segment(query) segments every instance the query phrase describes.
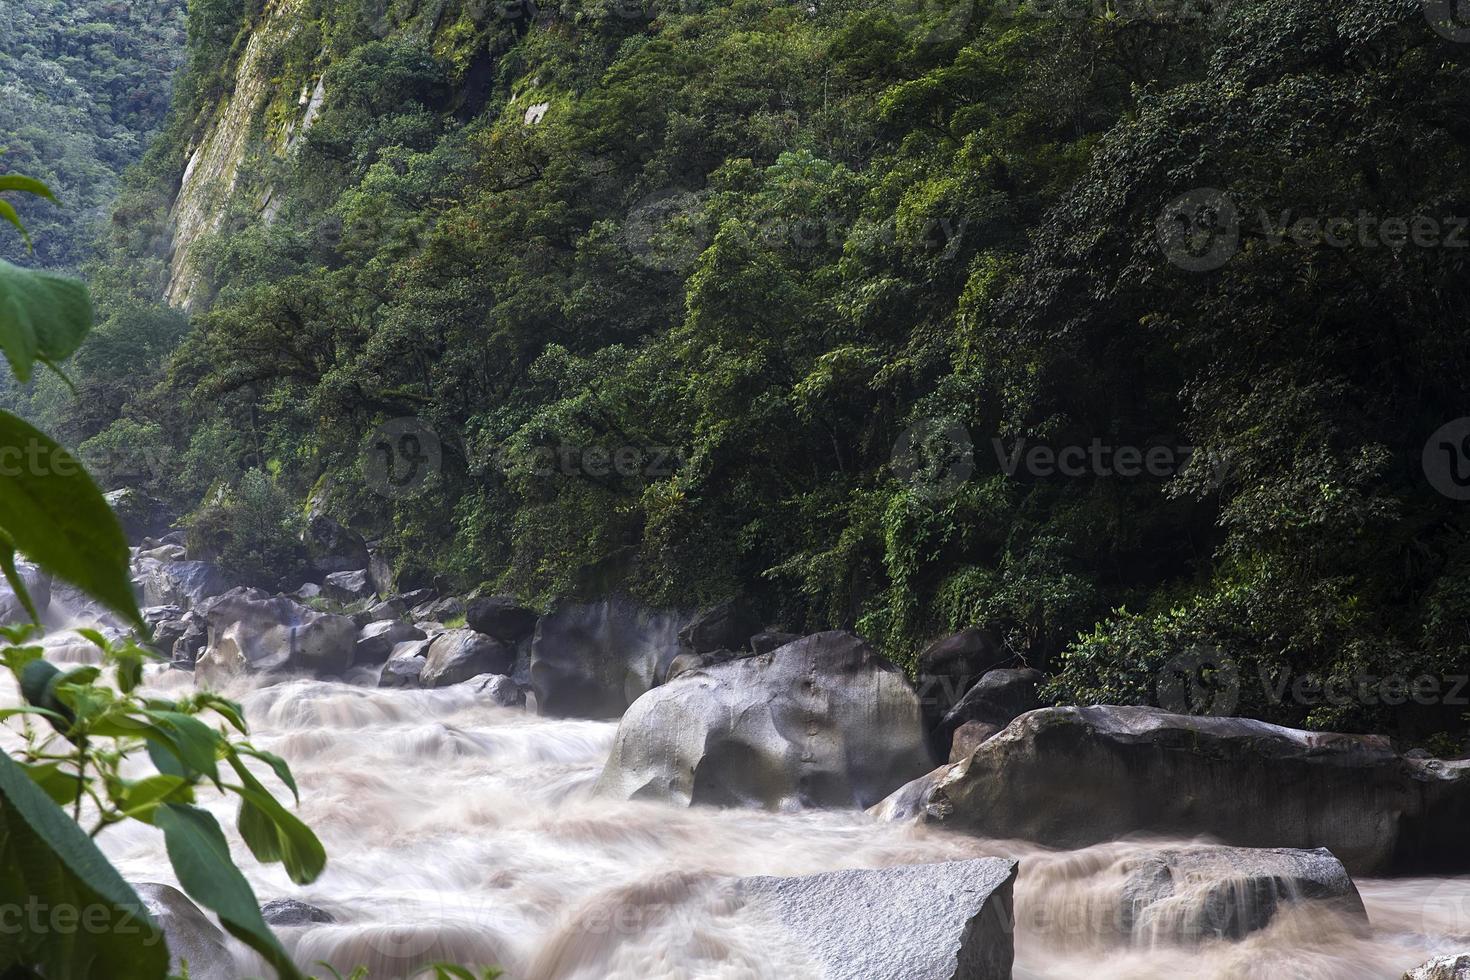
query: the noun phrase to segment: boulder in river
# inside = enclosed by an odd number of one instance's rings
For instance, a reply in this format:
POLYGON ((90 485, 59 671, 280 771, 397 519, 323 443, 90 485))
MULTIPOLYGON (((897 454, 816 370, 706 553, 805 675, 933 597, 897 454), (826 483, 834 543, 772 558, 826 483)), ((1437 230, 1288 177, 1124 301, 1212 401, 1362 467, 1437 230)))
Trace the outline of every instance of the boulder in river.
POLYGON ((598 784, 600 792, 620 798, 790 810, 815 806, 868 806, 931 766, 917 698, 905 675, 852 633, 832 631, 806 637, 766 655, 741 658, 684 673, 637 699, 621 720, 611 754, 598 784))
POLYGON ((1005 727, 973 720, 962 723, 953 733, 949 756, 950 763, 961 761, 982 743, 1000 732, 1005 727))
POLYGON ((480 674, 509 674, 514 662, 514 650, 506 644, 470 629, 451 629, 434 638, 427 651, 425 664, 419 679, 423 687, 442 687, 468 680, 480 674))
POLYGON ((331 914, 315 906, 293 899, 277 899, 262 904, 260 908, 261 916, 266 923, 274 927, 307 925, 321 923, 331 923, 336 920, 331 914))
POLYGON ((949 754, 955 731, 966 722, 979 722, 1003 728, 1020 715, 1040 707, 1037 689, 1044 678, 1040 672, 1028 668, 1006 669, 988 670, 944 716, 935 732, 936 747, 941 756, 949 754))
POLYGON ((417 687, 425 666, 425 659, 432 642, 426 639, 402 643, 395 647, 379 673, 378 687, 417 687))
POLYGON ((1453 954, 1432 960, 1405 973, 1402 980, 1470 980, 1470 954, 1453 954))
POLYGON ((1367 915, 1357 889, 1340 861, 1328 849, 1249 849, 1204 845, 1155 849, 1126 861, 1119 913, 1119 927, 1136 945, 1151 946, 1161 943, 1192 944, 1212 940, 1236 940, 1267 926, 1283 906, 1308 901, 1329 903, 1345 916, 1367 927, 1367 915))
POLYGON ((1078 848, 1131 835, 1190 837, 1207 835, 1226 843, 1250 847, 1329 848, 1352 873, 1459 873, 1470 867, 1470 763, 1405 758, 1382 737, 1298 731, 1249 719, 1177 715, 1145 707, 1048 707, 1021 716, 962 761, 941 768, 895 793, 874 812, 891 819, 913 818, 986 837, 1023 839, 1058 848, 1078 848))
POLYGON ((426 639, 426 634, 414 626, 395 620, 372 622, 361 629, 355 646, 354 665, 375 665, 385 662, 399 644, 426 639))
POLYGON ((163 931, 169 953, 170 975, 186 975, 192 980, 235 980, 238 972, 223 931, 185 895, 174 887, 159 883, 139 883, 132 885, 151 916, 163 931))
POLYGON ((678 634, 688 618, 673 610, 652 610, 622 598, 611 598, 596 603, 563 605, 538 621, 531 649, 530 676, 539 714, 563 717, 612 718, 620 717, 631 704, 654 686, 680 651, 678 634))
POLYGON ((144 557, 134 564, 134 580, 142 594, 142 604, 149 606, 171 605, 188 609, 208 599, 221 596, 239 584, 234 577, 212 562, 191 560, 164 562, 144 557))
POLYGON ((537 615, 535 611, 523 605, 512 596, 501 595, 475 597, 467 603, 464 613, 467 625, 474 630, 506 643, 516 643, 531 636, 535 630, 537 615))
POLYGON ((735 880, 729 888, 743 911, 766 921, 773 935, 807 955, 823 980, 1010 980, 1013 961, 1013 889, 1018 863, 997 857, 971 860, 841 871, 796 877, 749 877, 735 880))
POLYGON ((208 647, 196 662, 196 674, 203 683, 215 683, 232 674, 242 672, 305 672, 317 676, 341 676, 352 664, 359 631, 350 618, 318 612, 282 596, 266 597, 257 591, 241 589, 212 600, 207 611, 208 647))
POLYGON ((322 593, 326 598, 342 604, 348 604, 367 599, 376 599, 376 592, 365 570, 339 571, 326 575, 322 582, 322 593))

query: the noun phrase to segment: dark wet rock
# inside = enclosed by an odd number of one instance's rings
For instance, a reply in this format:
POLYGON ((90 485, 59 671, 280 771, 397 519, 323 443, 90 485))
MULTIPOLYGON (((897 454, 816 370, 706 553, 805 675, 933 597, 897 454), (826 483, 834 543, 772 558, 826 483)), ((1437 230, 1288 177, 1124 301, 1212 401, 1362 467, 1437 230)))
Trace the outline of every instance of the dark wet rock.
POLYGON ((766 655, 742 658, 685 673, 639 697, 624 715, 599 784, 600 791, 616 798, 662 800, 685 805, 748 806, 787 810, 815 806, 869 806, 931 766, 916 696, 903 673, 855 635, 836 631, 811 635, 766 655))
POLYGON ((480 674, 507 674, 513 668, 514 650, 508 645, 470 629, 451 629, 433 639, 428 649, 425 665, 419 683, 424 687, 442 687, 466 681, 480 674))
POLYGON ((132 885, 151 916, 163 931, 170 956, 170 974, 183 975, 187 964, 187 976, 192 980, 236 980, 238 973, 224 933, 209 917, 178 889, 159 883, 140 883, 132 885))
POLYGON ((384 663, 399 644, 426 639, 426 634, 415 627, 397 620, 389 620, 371 623, 360 630, 355 648, 354 665, 370 665, 384 663))
POLYGON ((103 496, 116 515, 126 538, 130 541, 139 541, 145 538, 158 536, 167 532, 174 516, 166 505, 136 488, 124 488, 107 492, 103 496))
POLYGON ((503 707, 522 707, 525 703, 525 692, 510 676, 497 674, 480 674, 462 683, 464 686, 474 691, 486 700, 503 707))
POLYGON ((280 899, 267 902, 260 907, 261 915, 266 923, 274 927, 285 927, 334 922, 335 918, 327 912, 310 904, 291 899, 280 899))
POLYGON ((362 536, 329 517, 318 513, 311 516, 302 535, 302 542, 306 546, 312 568, 319 574, 324 576, 341 572, 366 569, 370 560, 369 550, 362 536))
POLYGON ((756 654, 768 653, 778 648, 801 638, 800 634, 775 631, 762 631, 754 634, 749 638, 748 645, 750 650, 756 654))
POLYGON ((239 672, 303 672, 322 677, 340 676, 352 665, 358 630, 348 617, 318 612, 283 596, 263 597, 258 591, 241 589, 214 600, 205 615, 208 626, 208 646, 195 665, 200 681, 213 684, 239 672))
POLYGON ((681 653, 671 661, 661 682, 665 683, 688 671, 701 669, 755 654, 748 650, 740 651, 721 650, 704 654, 681 653))
POLYGON ((1132 835, 1187 837, 1207 835, 1226 843, 1249 847, 1329 848, 1352 873, 1461 873, 1470 866, 1470 763, 1405 759, 1382 737, 1298 731, 1247 719, 1174 715, 1150 707, 1049 707, 1023 715, 960 762, 939 769, 895 794, 874 812, 892 819, 914 818, 990 838, 1018 838, 1060 848, 1077 848, 1132 835))
POLYGON ((458 598, 452 596, 427 600, 411 608, 410 615, 415 621, 434 621, 443 623, 458 619, 465 615, 465 604, 458 598))
POLYGON ((396 597, 400 601, 410 610, 433 600, 439 596, 433 589, 423 588, 406 592, 396 597))
POLYGON ((707 654, 724 650, 736 651, 747 648, 752 635, 761 629, 761 622, 751 604, 743 599, 732 599, 701 610, 678 632, 678 639, 685 650, 697 654, 707 654))
POLYGON ((999 857, 972 860, 841 871, 797 877, 747 877, 725 886, 744 911, 770 923, 783 942, 804 951, 816 967, 816 975, 832 980, 876 980, 881 977, 908 980, 1010 980, 1014 955, 1013 889, 1018 863, 999 857))
POLYGON ((916 684, 930 728, 935 728, 969 689, 991 670, 1011 665, 1015 659, 991 633, 977 628, 969 628, 934 641, 922 650, 917 659, 916 684))
POLYGON ((997 669, 986 672, 975 685, 970 688, 944 717, 934 733, 936 749, 941 756, 948 756, 955 730, 967 722, 980 722, 1002 729, 1018 716, 1040 707, 1037 690, 1044 677, 1039 671, 1023 669, 997 669))
POLYGON ((515 643, 532 636, 538 618, 535 611, 522 605, 513 596, 495 595, 473 598, 467 602, 464 616, 469 627, 501 641, 515 643))
POLYGON ((403 620, 407 615, 407 609, 399 599, 394 598, 379 602, 367 609, 366 613, 370 618, 369 623, 387 620, 403 620))
POLYGON ((688 619, 677 611, 648 609, 624 598, 612 598, 595 603, 563 605, 538 621, 532 645, 529 675, 539 714, 566 717, 611 718, 620 717, 630 704, 656 684, 680 651, 678 633, 688 619))

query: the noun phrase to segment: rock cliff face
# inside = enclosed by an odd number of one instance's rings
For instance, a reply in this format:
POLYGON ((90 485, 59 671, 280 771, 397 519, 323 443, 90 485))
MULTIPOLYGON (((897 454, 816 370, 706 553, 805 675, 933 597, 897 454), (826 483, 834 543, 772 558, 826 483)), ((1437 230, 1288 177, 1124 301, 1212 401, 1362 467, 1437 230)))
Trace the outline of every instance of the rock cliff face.
POLYGON ((241 186, 247 163, 257 157, 282 157, 293 148, 318 115, 326 93, 319 80, 314 91, 299 92, 272 77, 272 59, 303 29, 305 0, 271 0, 255 25, 239 61, 232 92, 221 101, 212 120, 191 145, 171 214, 172 250, 166 299, 170 304, 187 309, 197 303, 205 286, 196 264, 195 247, 207 234, 219 230, 238 191, 252 195, 251 208, 266 221, 273 217, 270 189, 241 186))

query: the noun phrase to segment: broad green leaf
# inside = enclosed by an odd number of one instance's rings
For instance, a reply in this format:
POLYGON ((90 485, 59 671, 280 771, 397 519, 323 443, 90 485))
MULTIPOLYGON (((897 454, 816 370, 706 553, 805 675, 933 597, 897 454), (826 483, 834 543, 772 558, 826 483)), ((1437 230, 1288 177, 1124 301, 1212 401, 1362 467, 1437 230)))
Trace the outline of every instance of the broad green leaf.
POLYGON ((0 751, 0 893, 24 904, 32 899, 49 909, 73 909, 94 917, 87 928, 23 930, 0 948, 0 975, 26 975, 20 964, 37 967, 45 976, 73 980, 156 980, 167 973, 168 955, 162 936, 140 899, 74 821, 54 803, 8 755, 0 751))
MULTIPOLYGON (((242 734, 246 734, 248 730, 244 720, 242 707, 236 702, 210 691, 201 691, 194 696, 193 701, 199 710, 212 710, 222 716, 238 731, 242 734)), ((250 749, 251 754, 257 754, 254 749, 250 749)))
POLYGON ((154 824, 163 831, 167 852, 183 890, 198 903, 216 914, 227 931, 258 952, 277 970, 281 980, 303 980, 302 976, 261 917, 257 900, 247 881, 231 860, 226 840, 216 820, 208 812, 192 806, 169 803, 160 806, 154 813, 154 824))
POLYGON ((0 217, 14 226, 19 232, 28 248, 32 245, 30 237, 13 205, 0 198, 0 217))
POLYGON ((0 259, 0 346, 18 380, 29 381, 36 362, 60 363, 76 351, 92 324, 93 317, 90 296, 84 284, 77 280, 47 272, 22 268, 0 259))
POLYGON ((26 663, 21 671, 20 682, 22 696, 28 704, 55 713, 60 720, 52 720, 53 727, 63 734, 67 734, 75 720, 73 712, 55 697, 55 686, 65 678, 57 666, 45 660, 37 658, 26 663))
POLYGON ((217 758, 221 739, 218 733, 195 717, 177 712, 159 711, 149 711, 147 716, 154 721, 156 730, 166 734, 178 759, 189 769, 202 774, 218 784, 217 758))
POLYGON ((151 823, 151 810, 165 801, 178 802, 191 802, 192 796, 188 781, 182 777, 166 774, 157 774, 135 781, 127 782, 119 795, 118 806, 127 816, 151 823))
POLYGON ((0 176, 0 192, 18 191, 32 194, 56 202, 55 196, 46 184, 37 179, 17 174, 5 174, 0 176))
POLYGON ((247 744, 240 744, 235 747, 239 752, 256 758, 267 763, 272 769, 278 779, 290 789, 297 803, 299 803, 299 790, 287 763, 279 756, 247 744))
POLYGON ((75 800, 81 789, 81 784, 74 772, 62 769, 61 764, 56 762, 35 764, 20 764, 32 781, 54 802, 61 806, 69 805, 75 800))
POLYGON ((325 850, 317 837, 306 825, 268 792, 238 757, 231 755, 228 760, 245 786, 231 788, 243 799, 238 827, 258 859, 264 862, 280 859, 292 880, 299 884, 310 883, 320 875, 326 864, 325 850))
MULTIPOLYGON (((0 525, 20 551, 46 569, 77 586, 112 609, 144 628, 132 591, 128 547, 116 517, 81 464, 46 435, 10 413, 0 412, 0 525)), ((0 312, 0 334, 5 326, 0 312)))

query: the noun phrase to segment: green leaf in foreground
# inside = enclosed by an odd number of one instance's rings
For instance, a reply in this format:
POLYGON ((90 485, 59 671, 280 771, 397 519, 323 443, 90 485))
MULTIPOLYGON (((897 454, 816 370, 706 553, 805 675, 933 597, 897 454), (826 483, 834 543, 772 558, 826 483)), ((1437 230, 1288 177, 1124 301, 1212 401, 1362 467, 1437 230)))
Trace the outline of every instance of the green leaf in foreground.
POLYGON ((36 361, 56 365, 76 351, 92 324, 92 308, 88 290, 80 281, 51 273, 19 267, 0 259, 0 349, 8 359, 17 378, 23 382, 30 379, 36 361))
POLYGON ((49 928, 7 932, 0 940, 0 975, 10 975, 11 969, 24 970, 22 964, 39 964, 45 976, 81 980, 156 980, 167 973, 168 953, 162 935, 142 902, 75 822, 50 799, 19 764, 0 751, 0 893, 23 904, 32 901, 49 928))
POLYGON ((225 929, 259 953, 276 969, 281 980, 302 980, 302 976, 261 917, 256 898, 247 881, 231 859, 226 840, 215 818, 203 809, 179 804, 163 804, 154 811, 153 822, 164 833, 167 852, 183 890, 200 905, 216 913, 225 929))
MULTIPOLYGON (((21 553, 56 575, 81 588, 111 608, 143 627, 132 590, 127 542, 113 512, 81 465, 49 437, 14 415, 0 411, 0 525, 21 553)), ((4 300, 0 285, 0 305, 4 300)), ((4 313, 0 312, 0 332, 4 313)))

